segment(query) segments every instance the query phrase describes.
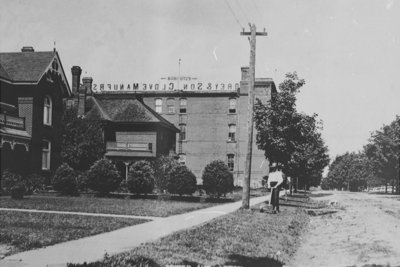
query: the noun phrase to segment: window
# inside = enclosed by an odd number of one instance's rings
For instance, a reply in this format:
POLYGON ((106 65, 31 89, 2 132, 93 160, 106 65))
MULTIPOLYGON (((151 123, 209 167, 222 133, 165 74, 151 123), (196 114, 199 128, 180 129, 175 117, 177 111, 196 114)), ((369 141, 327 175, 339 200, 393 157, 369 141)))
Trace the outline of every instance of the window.
POLYGON ((50 165, 51 147, 51 142, 44 140, 42 142, 42 170, 48 170, 50 169, 50 165))
POLYGON ((167 111, 170 115, 171 114, 175 113, 175 100, 172 98, 168 99, 167 100, 167 111))
POLYGON ((182 113, 186 113, 187 111, 187 99, 185 98, 181 98, 180 101, 180 107, 179 112, 182 113))
POLYGON ((230 127, 229 128, 228 141, 233 141, 231 142, 235 141, 236 127, 236 125, 232 124, 228 126, 230 127))
POLYGON ((155 98, 155 103, 156 109, 154 110, 158 113, 162 113, 162 99, 158 98, 156 100, 155 98))
POLYGON ((179 140, 182 141, 186 140, 186 124, 180 124, 180 131, 179 140))
POLYGON ((228 154, 228 167, 230 171, 233 171, 234 169, 234 154, 228 154))
POLYGON ((50 96, 45 96, 44 99, 44 104, 43 119, 43 123, 46 125, 51 125, 52 123, 52 102, 50 96))
POLYGON ((236 113, 236 110, 237 102, 236 98, 230 98, 229 101, 229 113, 236 113))

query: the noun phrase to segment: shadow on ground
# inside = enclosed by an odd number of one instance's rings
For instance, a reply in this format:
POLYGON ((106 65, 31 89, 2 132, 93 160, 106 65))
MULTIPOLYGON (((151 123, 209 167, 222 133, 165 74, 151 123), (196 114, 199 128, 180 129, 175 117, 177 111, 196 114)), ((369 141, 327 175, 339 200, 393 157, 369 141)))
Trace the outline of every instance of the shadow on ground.
POLYGON ((266 267, 264 266, 273 267, 279 267, 283 266, 283 263, 277 260, 269 258, 270 257, 251 257, 235 254, 231 254, 233 255, 229 255, 229 257, 230 261, 226 262, 225 265, 230 265, 248 267, 266 267))
POLYGON ((310 195, 310 197, 316 198, 319 197, 329 196, 333 194, 331 193, 318 193, 310 195))

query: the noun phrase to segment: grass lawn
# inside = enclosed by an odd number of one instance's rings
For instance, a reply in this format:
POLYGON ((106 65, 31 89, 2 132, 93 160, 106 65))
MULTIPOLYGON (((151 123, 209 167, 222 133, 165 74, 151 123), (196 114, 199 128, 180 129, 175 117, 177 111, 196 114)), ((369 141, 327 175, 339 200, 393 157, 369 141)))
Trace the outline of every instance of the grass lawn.
POLYGON ((304 198, 293 198, 292 205, 282 206, 280 214, 260 213, 257 206, 251 210, 242 210, 220 217, 200 226, 172 234, 155 242, 145 244, 128 252, 106 258, 102 261, 83 265, 70 264, 69 266, 89 266, 94 267, 117 266, 163 266, 171 264, 180 264, 192 266, 203 265, 266 266, 281 266, 290 259, 298 247, 300 234, 305 231, 309 218, 302 208, 293 207, 295 202, 303 205, 311 200, 304 198))
POLYGON ((0 207, 5 208, 35 209, 42 210, 71 211, 82 212, 115 214, 130 215, 149 216, 166 217, 172 215, 179 214, 202 208, 206 208, 218 204, 216 203, 197 203, 191 202, 169 201, 146 199, 127 199, 109 198, 87 197, 70 197, 33 195, 24 197, 22 200, 14 200, 9 197, 0 197, 0 207))
POLYGON ((82 216, 74 215, 51 214, 7 211, 0 211, 0 244, 11 245, 11 250, 6 253, 6 255, 63 242, 114 230, 125 227, 145 222, 148 220, 105 217, 82 216))

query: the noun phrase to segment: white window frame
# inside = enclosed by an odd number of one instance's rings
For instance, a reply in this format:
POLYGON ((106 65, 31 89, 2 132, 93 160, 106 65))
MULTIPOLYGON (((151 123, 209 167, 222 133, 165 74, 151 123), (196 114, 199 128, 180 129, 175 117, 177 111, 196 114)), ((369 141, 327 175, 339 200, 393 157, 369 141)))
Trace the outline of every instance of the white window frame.
POLYGON ((51 154, 51 142, 47 140, 42 140, 42 170, 50 170, 51 154), (45 142, 48 144, 47 149, 43 146, 44 141, 45 142), (44 157, 46 154, 46 161, 44 161, 44 157))
POLYGON ((228 141, 233 142, 237 141, 236 140, 236 125, 234 124, 229 124, 228 135, 228 141), (232 134, 233 136, 230 135, 232 134))
POLYGON ((52 124, 52 100, 50 96, 49 95, 45 95, 45 96, 43 99, 43 124, 51 126, 52 124), (47 102, 46 100, 48 100, 48 104, 47 102))
POLYGON ((167 101, 167 113, 170 114, 174 114, 175 112, 175 99, 173 98, 168 98, 167 101))
POLYGON ((162 99, 160 98, 156 98, 155 101, 155 111, 158 113, 162 113, 162 99))
POLYGON ((187 113, 187 98, 180 98, 179 103, 179 113, 187 113), (184 101, 185 105, 182 104, 184 101), (181 110, 184 108, 184 111, 181 110))

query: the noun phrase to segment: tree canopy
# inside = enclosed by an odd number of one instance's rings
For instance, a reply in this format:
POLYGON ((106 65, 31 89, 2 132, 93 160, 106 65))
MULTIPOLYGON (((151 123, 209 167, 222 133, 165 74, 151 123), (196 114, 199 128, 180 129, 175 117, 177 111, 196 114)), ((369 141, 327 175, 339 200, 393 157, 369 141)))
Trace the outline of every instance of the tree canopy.
POLYGON ((77 113, 75 108, 70 108, 65 111, 63 119, 62 140, 62 149, 61 154, 63 161, 76 170, 84 171, 89 169, 92 164, 103 157, 105 150, 102 125, 100 121, 96 121, 83 118, 78 118, 77 113))
POLYGON ((259 148, 265 151, 265 156, 272 162, 283 164, 285 173, 292 177, 298 177, 300 185, 313 186, 319 185, 322 175, 323 170, 329 163, 328 151, 320 132, 322 128, 322 122, 317 120, 317 113, 311 116, 297 111, 296 106, 297 94, 305 83, 304 79, 299 79, 296 72, 286 74, 286 78, 279 86, 279 91, 272 93, 271 100, 267 103, 263 103, 259 100, 256 101, 254 118, 256 125, 257 132, 256 141, 259 148))

